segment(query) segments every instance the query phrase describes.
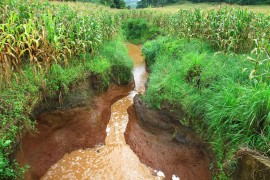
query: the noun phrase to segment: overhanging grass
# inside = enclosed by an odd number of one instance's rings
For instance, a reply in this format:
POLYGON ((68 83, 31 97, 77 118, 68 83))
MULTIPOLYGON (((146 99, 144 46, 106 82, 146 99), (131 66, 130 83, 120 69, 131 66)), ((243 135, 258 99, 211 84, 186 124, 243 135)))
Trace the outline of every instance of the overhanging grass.
POLYGON ((249 79, 249 72, 242 70, 245 68, 252 69, 252 63, 246 60, 248 56, 244 55, 226 54, 215 52, 207 44, 197 40, 176 40, 173 38, 164 37, 147 43, 143 47, 143 52, 146 57, 146 61, 151 70, 148 88, 143 98, 152 108, 159 108, 164 101, 168 102, 172 105, 182 106, 186 113, 186 118, 192 120, 198 130, 212 145, 213 149, 217 155, 218 163, 220 170, 219 177, 225 177, 222 164, 232 156, 239 147, 244 146, 248 146, 270 156, 270 133, 269 129, 270 117, 269 113, 270 101, 270 89, 266 82, 249 79))

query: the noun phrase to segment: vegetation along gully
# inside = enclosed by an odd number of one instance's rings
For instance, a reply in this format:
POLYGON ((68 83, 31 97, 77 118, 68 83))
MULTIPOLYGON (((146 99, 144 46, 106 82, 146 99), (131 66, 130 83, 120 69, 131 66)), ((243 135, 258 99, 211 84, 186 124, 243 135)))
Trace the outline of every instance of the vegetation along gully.
POLYGON ((93 179, 140 180, 144 179, 163 180, 270 180, 270 0, 141 0, 13 0, 0 0, 0 179, 50 180, 65 179, 93 179))

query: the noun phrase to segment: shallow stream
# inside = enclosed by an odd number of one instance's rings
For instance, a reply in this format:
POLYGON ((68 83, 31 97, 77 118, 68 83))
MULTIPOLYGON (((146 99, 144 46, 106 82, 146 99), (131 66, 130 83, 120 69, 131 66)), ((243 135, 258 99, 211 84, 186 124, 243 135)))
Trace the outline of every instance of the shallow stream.
POLYGON ((106 129, 107 134, 105 142, 105 145, 100 145, 90 149, 83 149, 77 150, 65 155, 62 159, 52 166, 42 178, 43 180, 68 179, 133 179, 131 180, 140 179, 163 179, 163 173, 155 171, 140 162, 140 161, 136 154, 130 149, 129 145, 126 144, 124 134, 128 121, 127 108, 132 105, 134 96, 139 93, 144 93, 145 89, 145 83, 148 77, 148 74, 145 69, 145 64, 143 56, 142 57, 140 47, 132 44, 127 44, 129 50, 129 54, 133 61, 134 66, 133 71, 135 86, 134 90, 129 93, 129 95, 119 100, 111 106, 111 117, 106 129))

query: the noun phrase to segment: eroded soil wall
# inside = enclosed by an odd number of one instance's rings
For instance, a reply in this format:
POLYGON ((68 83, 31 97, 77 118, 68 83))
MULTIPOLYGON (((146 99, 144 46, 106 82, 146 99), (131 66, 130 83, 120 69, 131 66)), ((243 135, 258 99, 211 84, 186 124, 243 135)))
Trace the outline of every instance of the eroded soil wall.
POLYGON ((106 127, 111 115, 111 105, 118 99, 127 95, 129 91, 133 88, 134 84, 132 82, 130 85, 124 86, 111 85, 107 91, 93 98, 90 105, 83 107, 77 107, 69 109, 51 110, 48 112, 44 112, 36 116, 37 125, 36 126, 37 132, 31 133, 27 133, 23 138, 19 149, 16 154, 16 158, 20 164, 26 164, 30 165, 30 170, 25 174, 25 179, 39 179, 47 170, 67 153, 78 149, 95 147, 95 145, 104 143, 106 135, 106 127))
POLYGON ((209 180, 211 179, 209 154, 206 147, 200 142, 192 130, 182 126, 171 119, 172 115, 168 115, 164 112, 151 110, 140 100, 139 96, 135 96, 134 101, 134 105, 128 109, 129 117, 129 122, 125 134, 126 141, 134 152, 136 153, 142 162, 155 169, 163 171, 165 174, 165 179, 171 179, 173 175, 179 176, 181 180, 209 180), (175 134, 173 129, 176 129, 175 134))

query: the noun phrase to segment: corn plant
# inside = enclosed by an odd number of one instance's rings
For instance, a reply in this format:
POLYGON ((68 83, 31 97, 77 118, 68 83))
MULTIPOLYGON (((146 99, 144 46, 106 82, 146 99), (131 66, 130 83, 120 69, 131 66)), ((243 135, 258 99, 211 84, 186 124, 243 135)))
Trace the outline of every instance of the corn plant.
POLYGON ((150 22, 160 27, 164 33, 176 36, 180 38, 199 38, 208 41, 218 49, 224 51, 233 51, 239 53, 246 53, 251 51, 256 45, 253 39, 257 39, 260 41, 262 35, 264 35, 265 40, 269 42, 270 40, 270 24, 269 22, 270 16, 265 14, 260 14, 249 11, 245 9, 237 8, 233 8, 226 6, 221 6, 221 8, 204 11, 197 9, 193 11, 185 10, 181 10, 175 14, 168 14, 160 13, 155 11, 143 10, 123 11, 119 13, 123 20, 130 18, 145 18, 150 22))
MULTIPOLYGON (((270 60, 269 51, 268 51, 270 47, 268 42, 262 37, 261 41, 259 41, 256 39, 254 40, 256 45, 256 49, 255 47, 250 54, 254 56, 248 56, 248 60, 252 62, 254 66, 252 67, 254 68, 250 69, 250 73, 249 77, 251 80, 254 79, 257 81, 268 83, 269 83, 270 75, 270 60)), ((246 68, 242 71, 246 71, 248 69, 246 68)))
POLYGON ((100 46, 104 41, 109 40, 117 35, 120 25, 120 20, 116 15, 103 11, 100 13, 97 11, 90 14, 82 14, 80 15, 65 4, 53 5, 46 2, 31 0, 12 0, 5 2, 5 6, 1 6, 1 16, 0 33, 0 59, 1 63, 0 82, 1 86, 7 86, 2 84, 6 82, 11 88, 11 81, 15 73, 19 73, 18 80, 23 76, 22 66, 29 64, 35 74, 41 73, 44 77, 50 70, 52 63, 56 63, 65 66, 67 66, 74 56, 80 57, 83 54, 89 53, 93 57, 98 51, 100 46))

